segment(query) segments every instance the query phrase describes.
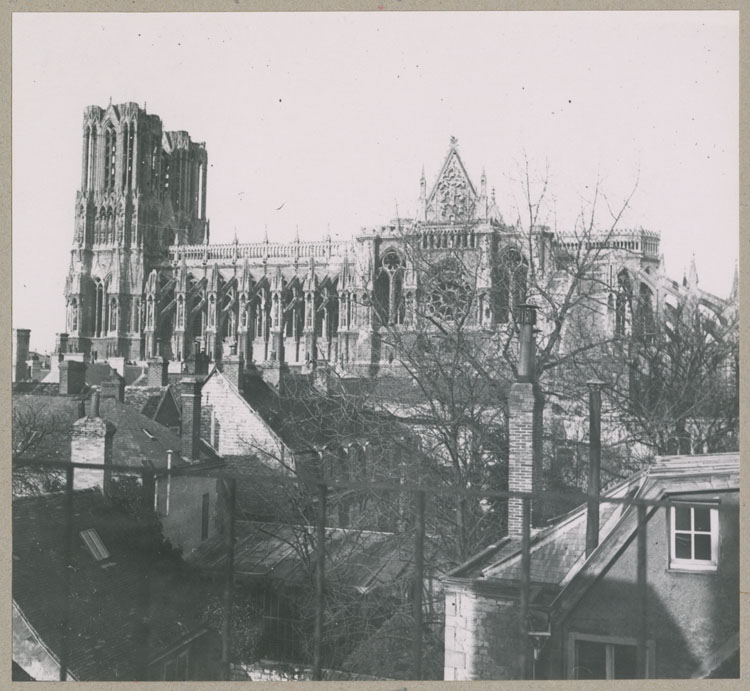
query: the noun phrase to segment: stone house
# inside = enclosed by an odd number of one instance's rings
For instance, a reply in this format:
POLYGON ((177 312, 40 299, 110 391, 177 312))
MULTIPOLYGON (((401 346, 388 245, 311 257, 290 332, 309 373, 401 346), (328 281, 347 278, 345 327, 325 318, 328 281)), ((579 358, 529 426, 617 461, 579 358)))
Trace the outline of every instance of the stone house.
POLYGON ((602 493, 600 487, 600 382, 591 382, 591 472, 587 486, 590 496, 602 497, 546 524, 541 480, 544 400, 536 380, 533 307, 521 313, 519 369, 509 395, 509 439, 508 490, 518 493, 508 499, 508 534, 448 574, 443 581, 445 593, 445 679, 678 678, 715 675, 738 675, 739 503, 739 453, 657 458, 650 466, 602 493), (644 510, 634 506, 639 500, 648 502, 644 510))
MULTIPOLYGON (((659 458, 651 467, 606 492, 608 499, 642 499, 666 501, 668 506, 648 509, 645 590, 639 589, 637 581, 637 523, 635 507, 628 503, 601 503, 599 545, 587 557, 585 505, 532 535, 530 547, 530 599, 529 646, 533 653, 533 676, 540 679, 640 678, 636 655, 640 635, 644 638, 648 678, 686 678, 702 676, 738 676, 739 623, 738 610, 739 567, 739 454, 659 458), (639 598, 644 598, 646 621, 639 619, 639 598)), ((523 679, 519 664, 524 643, 519 635, 520 540, 511 534, 443 579, 446 592, 445 679, 523 679)))

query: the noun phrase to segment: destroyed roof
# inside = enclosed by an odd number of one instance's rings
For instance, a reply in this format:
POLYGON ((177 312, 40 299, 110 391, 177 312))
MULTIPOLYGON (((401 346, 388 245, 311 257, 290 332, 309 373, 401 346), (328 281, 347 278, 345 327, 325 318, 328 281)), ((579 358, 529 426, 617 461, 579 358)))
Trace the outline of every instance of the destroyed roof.
POLYGON ((257 413, 283 444, 293 451, 302 451, 325 446, 332 443, 341 446, 369 437, 378 436, 377 429, 385 429, 386 424, 391 432, 397 423, 391 416, 371 410, 360 404, 359 396, 344 392, 323 394, 308 383, 301 381, 288 392, 280 393, 258 377, 254 377, 241 394, 234 384, 215 368, 206 379, 220 375, 234 394, 257 413))
MULTIPOLYGON (((580 506, 550 526, 541 529, 532 535, 530 547, 531 563, 531 582, 541 586, 553 586, 547 593, 565 589, 566 597, 578 574, 594 576, 609 564, 617 552, 633 534, 636 526, 636 510, 625 503, 601 503, 600 510, 599 546, 587 560, 585 553, 586 539, 586 505, 580 506)), ((722 453, 707 455, 660 457, 647 469, 638 473, 603 494, 614 499, 632 498, 657 500, 672 494, 697 492, 709 490, 737 490, 739 486, 739 453, 722 453)), ((520 540, 506 537, 447 575, 452 578, 469 579, 491 583, 517 582, 520 577, 520 540)), ((580 583, 587 579, 576 579, 580 583)))
MULTIPOLYGON (((72 550, 69 669, 77 680, 129 680, 138 676, 144 646, 151 656, 203 629, 202 606, 205 601, 203 587, 193 579, 162 541, 158 529, 118 508, 96 489, 73 492, 73 537, 72 550), (109 556, 97 561, 80 535, 81 531, 94 529, 109 556), (145 629, 149 638, 145 641, 140 640, 145 629), (144 617, 149 625, 143 629, 144 617)), ((13 600, 53 656, 59 659, 61 648, 60 624, 65 610, 65 493, 50 496, 21 498, 13 501, 13 600)))
MULTIPOLYGON (((326 528, 326 578, 364 594, 374 589, 393 584, 413 563, 413 542, 411 538, 391 533, 338 528, 326 528)), ((250 577, 268 579, 296 586, 309 585, 311 572, 307 571, 305 564, 314 564, 314 528, 309 526, 247 521, 236 521, 234 563, 235 577, 250 577)), ((225 537, 217 536, 198 546, 189 557, 191 562, 209 570, 224 571, 226 563, 225 537)))

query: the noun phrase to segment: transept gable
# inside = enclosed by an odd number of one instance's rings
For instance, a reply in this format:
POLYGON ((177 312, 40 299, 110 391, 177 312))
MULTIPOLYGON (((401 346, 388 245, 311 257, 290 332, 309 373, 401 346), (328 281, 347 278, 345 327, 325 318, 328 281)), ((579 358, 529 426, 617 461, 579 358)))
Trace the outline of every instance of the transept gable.
POLYGON ((457 149, 457 140, 452 136, 449 150, 440 172, 426 201, 426 221, 434 223, 450 223, 472 218, 474 214, 474 209, 477 199, 477 193, 468 175, 457 149))

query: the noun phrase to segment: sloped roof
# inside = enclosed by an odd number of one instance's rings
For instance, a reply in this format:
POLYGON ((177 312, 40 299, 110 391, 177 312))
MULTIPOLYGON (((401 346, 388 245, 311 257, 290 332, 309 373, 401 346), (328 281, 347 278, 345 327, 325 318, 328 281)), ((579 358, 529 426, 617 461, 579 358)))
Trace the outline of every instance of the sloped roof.
MULTIPOLYGON (((144 614, 149 624, 146 648, 151 656, 202 627, 203 590, 162 544, 156 528, 126 513, 104 498, 99 490, 82 490, 73 494, 73 536, 70 621, 70 670, 78 680, 129 680, 138 676, 144 641, 140 639, 144 614), (96 530, 111 556, 97 563, 78 534, 92 528, 96 530)), ((65 494, 17 499, 13 503, 13 599, 49 649, 59 659, 61 648, 60 624, 65 610, 65 494)))
MULTIPOLYGON (((100 413, 103 418, 113 423, 117 429, 113 444, 113 464, 118 465, 130 465, 140 467, 143 461, 147 461, 157 468, 166 467, 168 449, 179 455, 181 451, 181 439, 177 434, 126 404, 108 397, 100 402, 100 413)), ((181 463, 179 459, 175 458, 176 463, 181 463)))
MULTIPOLYGON (((409 567, 413 560, 411 540, 392 533, 335 528, 326 528, 326 577, 362 593, 391 584, 409 567)), ((314 564, 314 528, 310 526, 246 521, 237 521, 235 532, 236 537, 234 557, 235 575, 270 579, 290 585, 309 585, 310 572, 304 563, 314 564)), ((226 546, 223 536, 217 536, 200 545, 190 556, 190 561, 204 568, 222 571, 226 562, 226 546)))
MULTIPOLYGON (((587 560, 585 555, 586 505, 581 505, 552 525, 533 533, 530 546, 532 583, 553 585, 562 589, 560 598, 573 596, 576 587, 585 588, 611 561, 618 551, 633 534, 636 526, 636 512, 634 508, 623 503, 601 503, 599 545, 587 560), (588 578, 575 578, 585 574, 588 578)), ((708 490, 735 490, 739 488, 739 453, 723 453, 707 455, 660 457, 648 468, 604 493, 606 497, 617 498, 659 499, 670 494, 696 492, 708 490)), ((451 577, 475 579, 497 582, 520 579, 520 540, 506 538, 450 573, 451 577)))
MULTIPOLYGON (((100 416, 113 423, 117 428, 113 444, 113 464, 118 465, 127 465, 140 468, 145 460, 157 468, 166 467, 167 450, 174 450, 178 457, 181 450, 181 441, 179 436, 167 428, 144 415, 127 403, 122 403, 112 398, 104 398, 100 403, 100 416)), ((61 427, 65 425, 71 426, 79 417, 80 401, 86 399, 85 395, 74 396, 16 395, 13 399, 14 408, 28 407, 54 417, 61 427)), ((70 442, 62 442, 44 453, 45 460, 70 461, 70 442)), ((176 457, 176 463, 182 462, 176 457)))
POLYGON ((325 395, 303 382, 287 393, 280 393, 271 387, 259 377, 254 377, 249 385, 242 392, 217 369, 213 369, 205 381, 216 376, 223 377, 229 389, 235 393, 239 400, 250 406, 261 418, 286 447, 294 451, 301 451, 330 444, 344 445, 372 435, 376 425, 389 424, 392 430, 397 421, 393 418, 369 409, 357 403, 357 397, 345 393, 325 395))

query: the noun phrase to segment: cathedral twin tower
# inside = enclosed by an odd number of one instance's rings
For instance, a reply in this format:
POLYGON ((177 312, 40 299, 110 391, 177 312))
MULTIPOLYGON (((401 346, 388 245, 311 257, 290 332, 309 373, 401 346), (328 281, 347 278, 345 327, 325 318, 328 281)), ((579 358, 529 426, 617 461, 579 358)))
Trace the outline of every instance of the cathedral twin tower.
POLYGON ((76 196, 75 229, 69 274, 66 283, 68 349, 93 357, 122 356, 131 361, 144 358, 144 335, 149 317, 144 299, 144 286, 150 270, 164 263, 169 247, 175 243, 197 243, 207 238, 206 203, 207 156, 204 144, 192 142, 187 132, 165 131, 158 116, 147 113, 134 102, 100 108, 92 105, 84 113, 82 145, 81 187, 76 196))

